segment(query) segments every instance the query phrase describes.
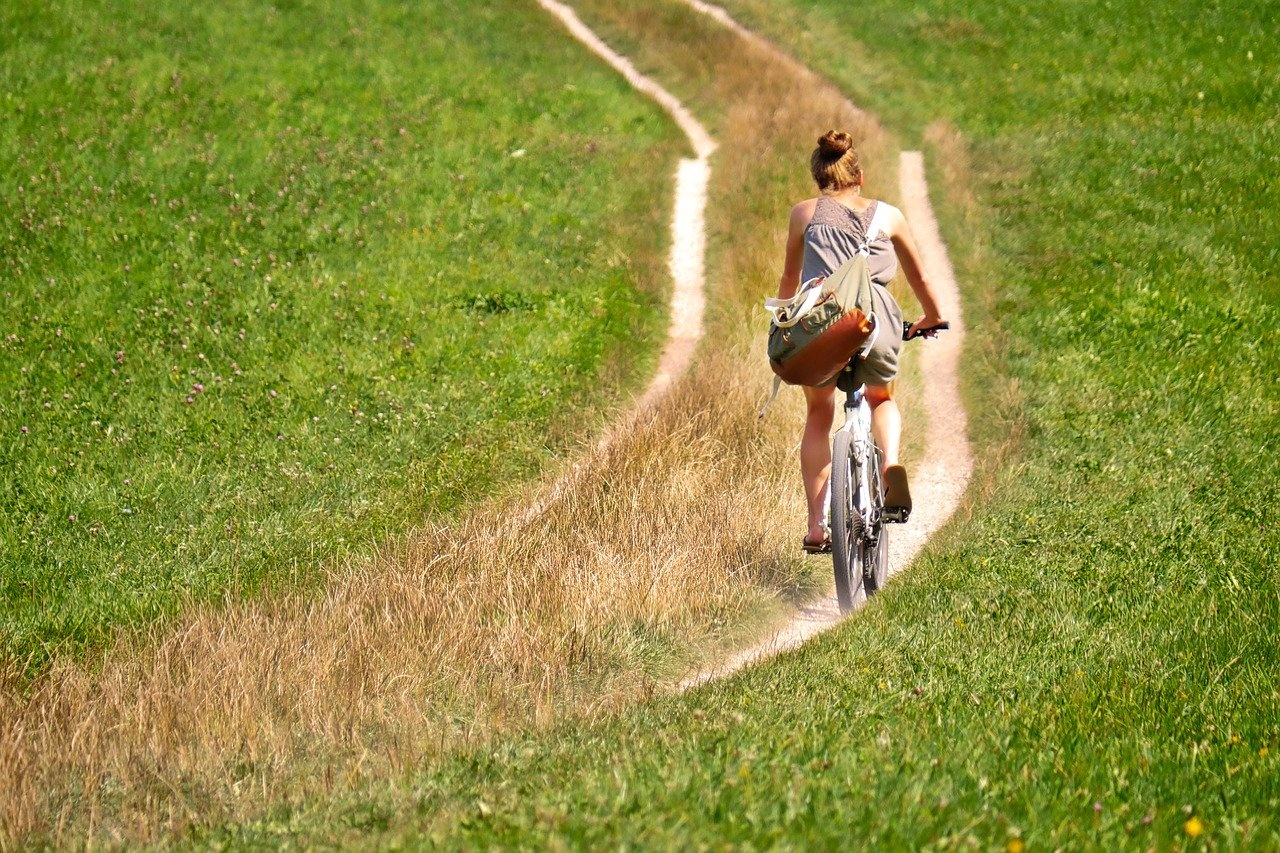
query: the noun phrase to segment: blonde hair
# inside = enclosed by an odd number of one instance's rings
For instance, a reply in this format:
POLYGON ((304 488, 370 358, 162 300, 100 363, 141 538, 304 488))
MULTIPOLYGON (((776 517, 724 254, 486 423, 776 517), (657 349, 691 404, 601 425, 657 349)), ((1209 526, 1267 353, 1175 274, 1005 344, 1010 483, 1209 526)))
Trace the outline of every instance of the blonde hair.
POLYGON ((818 139, 817 146, 810 157, 811 173, 819 189, 824 193, 833 193, 861 184, 862 170, 859 155, 853 147, 853 138, 844 131, 830 130, 818 139))

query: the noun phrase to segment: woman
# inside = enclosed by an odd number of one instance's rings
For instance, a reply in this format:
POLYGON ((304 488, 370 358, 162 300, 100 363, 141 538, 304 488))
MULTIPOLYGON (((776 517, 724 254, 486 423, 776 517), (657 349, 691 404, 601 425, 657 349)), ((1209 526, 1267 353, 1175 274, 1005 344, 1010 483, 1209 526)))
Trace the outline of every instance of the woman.
MULTIPOLYGON (((905 469, 898 463, 901 417, 892 395, 901 342, 902 312, 887 288, 900 263, 925 315, 912 325, 911 332, 931 329, 943 322, 907 223, 901 212, 890 204, 862 197, 863 171, 849 133, 832 130, 821 137, 810 159, 811 172, 821 195, 798 203, 791 211, 784 269, 780 280, 778 297, 792 298, 802 281, 828 276, 855 253, 864 240, 869 240, 870 252, 868 266, 873 283, 873 308, 880 331, 868 356, 858 362, 855 381, 866 384, 866 399, 872 410, 872 430, 884 456, 885 506, 910 511, 911 501, 905 469)), ((808 507, 808 531, 802 544, 809 553, 828 552, 831 540, 823 517, 831 462, 830 434, 835 412, 835 386, 804 387, 808 410, 801 450, 801 466, 808 507)))

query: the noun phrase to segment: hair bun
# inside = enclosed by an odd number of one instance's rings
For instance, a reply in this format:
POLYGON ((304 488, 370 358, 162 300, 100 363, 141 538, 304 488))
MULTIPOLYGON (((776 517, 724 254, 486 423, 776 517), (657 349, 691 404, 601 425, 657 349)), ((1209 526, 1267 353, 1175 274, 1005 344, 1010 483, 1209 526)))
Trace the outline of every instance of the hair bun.
POLYGON ((823 156, 835 159, 842 157, 853 147, 853 139, 847 132, 831 130, 818 139, 818 146, 823 156))

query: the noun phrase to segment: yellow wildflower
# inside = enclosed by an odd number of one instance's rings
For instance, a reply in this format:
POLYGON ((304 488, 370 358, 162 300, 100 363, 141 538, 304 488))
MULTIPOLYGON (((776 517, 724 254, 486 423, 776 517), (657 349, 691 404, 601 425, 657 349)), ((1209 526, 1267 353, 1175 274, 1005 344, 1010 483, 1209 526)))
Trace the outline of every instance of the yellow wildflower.
POLYGON ((1197 817, 1193 816, 1185 822, 1184 827, 1185 832, 1192 838, 1200 836, 1204 830, 1204 823, 1197 817))

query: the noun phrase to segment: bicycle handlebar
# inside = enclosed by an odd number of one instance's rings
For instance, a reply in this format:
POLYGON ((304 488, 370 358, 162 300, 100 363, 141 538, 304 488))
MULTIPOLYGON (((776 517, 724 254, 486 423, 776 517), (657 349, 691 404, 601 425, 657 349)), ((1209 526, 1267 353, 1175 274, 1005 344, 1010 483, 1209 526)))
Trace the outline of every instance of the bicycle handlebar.
POLYGON ((904 341, 912 340, 913 338, 920 337, 930 338, 935 337, 938 332, 949 329, 951 324, 947 321, 943 321, 934 326, 922 329, 918 329, 914 335, 909 334, 913 324, 909 321, 903 321, 903 329, 902 336, 904 341))

